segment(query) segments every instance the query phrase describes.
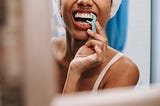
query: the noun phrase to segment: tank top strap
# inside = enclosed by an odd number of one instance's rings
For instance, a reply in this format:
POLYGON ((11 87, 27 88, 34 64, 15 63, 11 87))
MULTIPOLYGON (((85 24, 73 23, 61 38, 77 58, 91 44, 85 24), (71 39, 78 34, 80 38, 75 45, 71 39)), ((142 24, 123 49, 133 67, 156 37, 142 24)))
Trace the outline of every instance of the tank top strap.
POLYGON ((98 86, 99 88, 100 83, 108 70, 111 66, 113 64, 124 55, 125 54, 123 54, 119 52, 119 53, 116 54, 109 62, 103 69, 99 75, 93 87, 92 93, 93 92, 97 92, 98 90, 98 86))

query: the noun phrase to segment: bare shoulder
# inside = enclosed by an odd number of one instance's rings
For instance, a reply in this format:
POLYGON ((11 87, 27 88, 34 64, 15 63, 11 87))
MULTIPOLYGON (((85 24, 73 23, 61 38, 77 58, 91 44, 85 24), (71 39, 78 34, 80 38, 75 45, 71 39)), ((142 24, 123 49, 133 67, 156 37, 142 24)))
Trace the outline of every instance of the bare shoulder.
POLYGON ((109 74, 110 72, 110 77, 107 85, 105 86, 110 87, 116 87, 131 86, 136 85, 139 79, 139 70, 137 66, 132 60, 127 57, 128 56, 123 55, 118 61, 111 66, 110 70, 109 74))
POLYGON ((51 39, 51 43, 52 47, 56 47, 63 46, 65 41, 65 38, 63 37, 54 37, 51 39))
POLYGON ((114 68, 113 66, 114 70, 119 69, 119 72, 122 74, 126 73, 130 73, 135 74, 133 73, 138 74, 139 72, 137 65, 128 57, 124 55, 119 59, 119 62, 118 60, 116 64, 115 62, 114 68))
POLYGON ((51 43, 52 51, 53 56, 58 58, 59 56, 60 58, 65 48, 65 39, 66 38, 62 37, 57 38, 59 37, 54 37, 51 39, 51 43))

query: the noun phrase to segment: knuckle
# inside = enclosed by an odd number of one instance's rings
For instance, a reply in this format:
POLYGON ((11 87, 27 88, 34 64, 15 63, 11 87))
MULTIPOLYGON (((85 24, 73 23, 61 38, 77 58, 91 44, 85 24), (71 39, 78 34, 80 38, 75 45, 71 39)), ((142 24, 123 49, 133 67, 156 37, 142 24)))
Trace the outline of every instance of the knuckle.
POLYGON ((95 34, 96 39, 99 38, 100 35, 99 34, 95 34))
POLYGON ((105 44, 102 42, 100 42, 99 45, 102 46, 105 44))
POLYGON ((93 39, 89 41, 92 43, 94 43, 96 41, 93 39))
POLYGON ((97 58, 97 62, 101 64, 103 63, 103 59, 101 58, 97 58))
POLYGON ((91 35, 92 33, 92 37, 93 36, 97 35, 95 34, 97 33, 92 31, 91 35))
POLYGON ((105 38, 104 37, 103 42, 107 42, 107 39, 105 38))

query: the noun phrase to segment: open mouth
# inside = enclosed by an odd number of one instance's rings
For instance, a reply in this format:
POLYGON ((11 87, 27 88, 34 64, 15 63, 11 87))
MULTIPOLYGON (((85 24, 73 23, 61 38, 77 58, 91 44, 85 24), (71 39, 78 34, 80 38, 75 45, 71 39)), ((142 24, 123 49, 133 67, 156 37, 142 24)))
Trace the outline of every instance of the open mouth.
POLYGON ((91 13, 84 13, 78 12, 74 12, 73 15, 74 22, 76 25, 78 27, 82 29, 87 29, 91 28, 91 25, 86 21, 89 20, 87 21, 92 21, 93 19, 93 15, 92 17, 91 13))

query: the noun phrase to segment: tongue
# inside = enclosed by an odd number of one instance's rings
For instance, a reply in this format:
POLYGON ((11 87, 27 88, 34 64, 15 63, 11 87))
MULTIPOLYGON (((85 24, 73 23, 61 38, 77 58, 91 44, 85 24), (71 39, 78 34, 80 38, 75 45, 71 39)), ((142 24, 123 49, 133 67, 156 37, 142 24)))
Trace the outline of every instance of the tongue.
POLYGON ((78 28, 86 30, 87 29, 91 28, 91 25, 87 22, 87 18, 74 18, 75 22, 75 24, 78 28))
POLYGON ((90 24, 84 21, 77 21, 78 23, 84 26, 84 25, 88 25, 90 24))

